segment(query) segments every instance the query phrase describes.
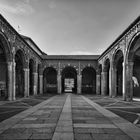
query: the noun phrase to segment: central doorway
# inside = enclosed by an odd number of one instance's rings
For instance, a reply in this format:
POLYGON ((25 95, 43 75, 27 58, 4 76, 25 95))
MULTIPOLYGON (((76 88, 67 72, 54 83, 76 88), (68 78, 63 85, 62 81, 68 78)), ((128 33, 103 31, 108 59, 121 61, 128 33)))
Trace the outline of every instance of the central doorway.
POLYGON ((67 67, 63 69, 62 74, 62 92, 65 93, 69 93, 67 92, 72 93, 77 93, 77 74, 76 70, 72 67, 67 67))

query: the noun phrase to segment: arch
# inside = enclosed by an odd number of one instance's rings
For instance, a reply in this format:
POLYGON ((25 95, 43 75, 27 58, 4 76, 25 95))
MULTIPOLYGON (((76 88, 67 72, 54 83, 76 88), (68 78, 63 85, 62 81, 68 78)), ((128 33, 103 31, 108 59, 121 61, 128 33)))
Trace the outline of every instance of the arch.
POLYGON ((134 59, 135 52, 140 48, 139 46, 140 42, 140 32, 139 32, 135 34, 134 34, 130 41, 129 42, 126 53, 125 61, 128 62, 132 62, 134 59))
POLYGON ((8 98, 8 92, 7 94, 8 88, 8 69, 7 62, 11 61, 12 59, 12 55, 10 50, 10 46, 7 39, 4 34, 0 32, 0 73, 2 73, 0 76, 0 93, 1 97, 0 95, 0 100, 4 100, 8 98))
POLYGON ((94 68, 92 67, 85 67, 82 71, 82 93, 89 94, 93 94, 91 93, 96 94, 96 72, 94 68))
POLYGON ((44 93, 57 93, 57 72, 55 68, 51 67, 47 67, 47 69, 46 67, 43 73, 43 81, 44 85, 43 83, 43 89, 44 93))
POLYGON ((6 60, 6 62, 11 61, 12 61, 12 53, 10 45, 6 36, 1 32, 0 33, 0 44, 2 47, 5 54, 6 60))
POLYGON ((70 66, 65 67, 62 71, 62 92, 68 92, 77 93, 77 73, 76 69, 70 66))
POLYGON ((114 73, 116 77, 115 86, 116 90, 114 91, 116 91, 116 95, 118 96, 122 96, 123 94, 123 66, 124 56, 122 50, 118 49, 120 50, 118 50, 115 52, 113 60, 114 64, 113 64, 115 69, 115 73, 114 73))
POLYGON ((34 78, 33 80, 34 76, 33 78, 34 67, 35 63, 33 59, 30 59, 29 62, 29 95, 33 95, 33 91, 34 85, 33 86, 34 82, 33 84, 34 78))
POLYGON ((15 55, 15 59, 16 67, 15 69, 16 73, 16 97, 23 97, 24 95, 24 61, 25 59, 22 51, 20 50, 18 50, 15 55))
POLYGON ((103 65, 105 67, 102 69, 105 73, 106 71, 106 86, 105 95, 109 95, 110 89, 110 59, 108 58, 106 58, 103 65))
POLYGON ((139 32, 133 36, 128 46, 128 48, 126 54, 126 61, 129 65, 129 63, 133 64, 133 68, 131 68, 131 81, 130 81, 132 85, 132 88, 134 88, 130 91, 134 92, 130 94, 134 96, 132 97, 140 97, 140 32, 139 32))
POLYGON ((22 61, 23 65, 23 68, 26 68, 28 64, 27 61, 27 55, 26 57, 25 53, 23 49, 17 49, 15 53, 16 54, 20 54, 21 56, 22 61))

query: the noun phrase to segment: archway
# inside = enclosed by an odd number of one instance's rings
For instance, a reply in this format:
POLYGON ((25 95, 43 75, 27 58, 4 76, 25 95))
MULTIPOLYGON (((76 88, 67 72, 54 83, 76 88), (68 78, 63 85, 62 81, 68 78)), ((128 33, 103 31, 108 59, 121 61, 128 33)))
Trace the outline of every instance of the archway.
POLYGON ((63 69, 62 74, 62 92, 68 92, 77 93, 77 74, 76 70, 72 67, 67 67, 63 69))
POLYGON ((0 74, 1 72, 0 77, 0 100, 2 100, 7 99, 8 95, 7 94, 7 89, 6 91, 7 87, 7 65, 6 60, 7 62, 6 57, 5 51, 3 47, 4 47, 1 41, 0 42, 0 74))
POLYGON ((34 89, 33 84, 34 79, 33 79, 34 65, 34 61, 35 60, 31 59, 29 61, 29 95, 33 95, 33 87, 34 89))
POLYGON ((24 63, 24 56, 22 51, 20 50, 19 49, 16 53, 15 57, 16 69, 15 67, 16 71, 16 97, 23 97, 24 95, 24 73, 23 69, 24 65, 23 67, 24 63))
POLYGON ((128 54, 128 65, 130 62, 132 66, 133 63, 133 68, 130 70, 132 70, 131 74, 132 72, 132 83, 133 87, 132 87, 133 89, 132 90, 133 94, 132 92, 133 97, 140 97, 140 34, 135 37, 134 38, 131 43, 129 47, 128 54))
POLYGON ((115 55, 114 58, 114 63, 116 75, 116 95, 118 96, 122 96, 123 94, 123 58, 124 60, 123 56, 123 52, 120 50, 118 50, 115 55))
POLYGON ((90 67, 87 67, 83 69, 82 74, 82 93, 88 94, 86 93, 91 94, 93 94, 91 93, 96 94, 96 72, 94 68, 90 67))
POLYGON ((105 65, 106 79, 106 91, 105 95, 109 95, 110 89, 110 60, 108 59, 107 58, 104 64, 105 65))
POLYGON ((44 85, 43 83, 44 88, 43 86, 44 93, 55 93, 53 94, 57 93, 57 73, 56 69, 55 69, 52 67, 48 67, 44 70, 43 75, 43 81, 44 85))

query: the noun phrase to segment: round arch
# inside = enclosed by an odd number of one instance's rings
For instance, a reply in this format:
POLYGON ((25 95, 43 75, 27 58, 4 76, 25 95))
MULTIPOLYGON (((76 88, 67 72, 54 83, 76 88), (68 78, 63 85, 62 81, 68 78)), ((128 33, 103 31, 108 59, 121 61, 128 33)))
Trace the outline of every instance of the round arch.
POLYGON ((8 98, 8 92, 7 94, 8 90, 8 69, 7 62, 11 61, 12 59, 12 54, 10 50, 10 44, 9 44, 7 39, 4 34, 0 32, 0 73, 2 73, 0 76, 0 93, 1 97, 0 95, 0 100, 4 100, 8 98))
POLYGON ((43 86, 44 93, 57 93, 57 72, 55 68, 51 67, 48 67, 44 69, 43 76, 43 81, 44 85, 43 83, 44 88, 43 86))
POLYGON ((16 97, 23 97, 24 95, 24 67, 25 63, 23 62, 25 62, 24 53, 23 54, 22 50, 17 50, 19 51, 16 51, 15 57, 16 69, 15 67, 16 73, 16 97))
POLYGON ((132 62, 134 59, 135 52, 139 49, 139 44, 140 40, 139 42, 140 38, 140 32, 139 32, 135 34, 134 34, 130 41, 129 42, 126 53, 125 61, 128 62, 132 62))
POLYGON ((12 54, 11 50, 10 45, 6 36, 1 32, 0 33, 0 44, 5 54, 6 60, 6 62, 11 61, 12 61, 12 54))
POLYGON ((77 93, 77 73, 76 69, 70 66, 65 67, 62 71, 61 76, 62 74, 62 92, 68 92, 77 93))
POLYGON ((85 67, 82 71, 82 93, 89 94, 96 94, 96 72, 94 68, 92 67, 85 67))
POLYGON ((115 89, 116 93, 116 96, 122 96, 123 94, 123 66, 124 56, 122 50, 118 49, 120 50, 118 50, 114 53, 113 60, 113 65, 115 69, 115 73, 114 73, 116 77, 115 85, 116 91, 115 89))
POLYGON ((125 61, 129 64, 130 62, 132 66, 133 63, 133 68, 131 68, 131 72, 130 70, 131 76, 131 80, 130 78, 131 82, 130 80, 132 86, 131 95, 133 95, 133 97, 140 97, 140 32, 136 34, 132 37, 132 38, 128 46, 128 48, 126 53, 126 57, 125 61))

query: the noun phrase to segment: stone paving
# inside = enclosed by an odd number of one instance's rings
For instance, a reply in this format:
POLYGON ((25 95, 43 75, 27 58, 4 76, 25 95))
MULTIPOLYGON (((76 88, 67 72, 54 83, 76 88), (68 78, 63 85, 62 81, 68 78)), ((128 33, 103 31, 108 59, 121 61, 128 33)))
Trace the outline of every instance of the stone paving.
POLYGON ((0 140, 7 139, 36 139, 57 140, 132 140, 132 139, 136 140, 140 140, 140 129, 132 124, 128 123, 124 120, 107 110, 103 108, 87 98, 80 95, 68 94, 62 94, 64 95, 59 95, 51 98, 51 99, 45 101, 40 104, 17 115, 11 118, 0 123, 0 140))
POLYGON ((130 140, 132 139, 128 136, 112 123, 109 119, 99 112, 84 100, 83 99, 81 96, 74 96, 73 94, 72 99, 72 116, 73 120, 74 134, 75 140, 130 140))
POLYGON ((66 95, 62 96, 57 96, 55 97, 46 104, 45 104, 42 106, 37 110, 36 110, 24 118, 22 119, 11 127, 4 131, 0 136, 0 140, 5 139, 14 139, 12 140, 19 139, 52 139, 53 133, 54 135, 55 128, 62 110, 64 103, 65 103, 66 95))

